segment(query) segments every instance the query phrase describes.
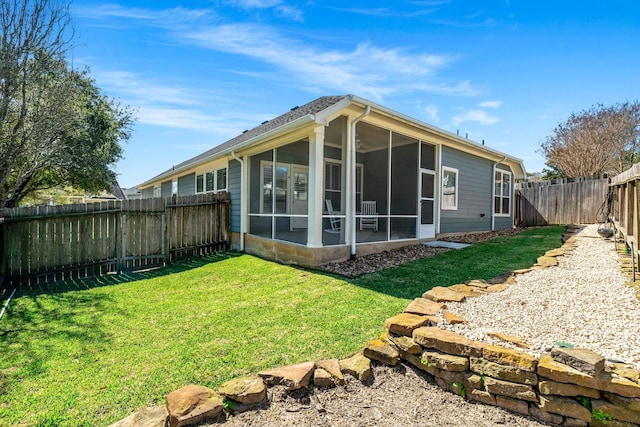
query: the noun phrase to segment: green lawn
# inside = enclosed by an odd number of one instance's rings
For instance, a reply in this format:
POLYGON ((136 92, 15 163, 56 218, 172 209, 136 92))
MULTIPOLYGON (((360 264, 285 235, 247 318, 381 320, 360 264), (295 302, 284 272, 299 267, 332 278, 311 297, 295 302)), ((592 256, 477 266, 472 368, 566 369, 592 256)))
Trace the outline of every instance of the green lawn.
POLYGON ((453 251, 350 281, 342 278, 273 263, 250 256, 233 254, 213 256, 178 264, 159 271, 61 284, 45 289, 33 289, 16 295, 0 323, 0 425, 56 426, 107 425, 124 417, 142 406, 163 403, 166 394, 186 384, 195 383, 215 388, 228 379, 253 374, 264 368, 332 357, 345 357, 362 348, 367 339, 380 336, 384 319, 400 312, 409 301, 434 286, 446 286, 478 278, 491 278, 508 271, 529 266, 548 249, 560 246, 561 226, 526 230, 516 235, 453 251))

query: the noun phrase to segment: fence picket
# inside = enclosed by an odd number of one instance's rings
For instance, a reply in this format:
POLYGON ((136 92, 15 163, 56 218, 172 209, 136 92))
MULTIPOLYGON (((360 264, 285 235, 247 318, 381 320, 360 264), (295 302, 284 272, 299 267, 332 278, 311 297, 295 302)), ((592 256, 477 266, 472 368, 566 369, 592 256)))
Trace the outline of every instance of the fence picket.
POLYGON ((595 223, 599 220, 596 215, 599 208, 605 199, 608 191, 608 178, 584 180, 569 182, 565 180, 558 182, 549 181, 528 183, 516 183, 516 210, 515 224, 523 226, 534 226, 556 224, 583 223, 595 223))

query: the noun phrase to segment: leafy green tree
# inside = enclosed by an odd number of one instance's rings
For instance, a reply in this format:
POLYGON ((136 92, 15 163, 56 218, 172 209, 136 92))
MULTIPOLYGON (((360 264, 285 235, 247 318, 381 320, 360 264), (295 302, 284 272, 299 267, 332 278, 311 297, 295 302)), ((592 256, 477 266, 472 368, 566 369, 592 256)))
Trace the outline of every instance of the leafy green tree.
POLYGON ((539 151, 543 153, 547 160, 547 176, 571 178, 599 175, 606 173, 619 174, 640 160, 640 104, 636 101, 607 106, 598 105, 577 114, 573 114, 564 122, 558 125, 540 146, 539 151))
POLYGON ((34 191, 68 185, 87 191, 97 191, 110 188, 117 181, 113 166, 122 156, 121 142, 129 138, 133 120, 131 111, 106 97, 91 79, 87 70, 73 70, 65 59, 65 54, 72 41, 68 7, 49 0, 8 0, 0 5, 0 21, 2 25, 0 39, 0 157, 0 208, 17 206, 23 198, 34 191))

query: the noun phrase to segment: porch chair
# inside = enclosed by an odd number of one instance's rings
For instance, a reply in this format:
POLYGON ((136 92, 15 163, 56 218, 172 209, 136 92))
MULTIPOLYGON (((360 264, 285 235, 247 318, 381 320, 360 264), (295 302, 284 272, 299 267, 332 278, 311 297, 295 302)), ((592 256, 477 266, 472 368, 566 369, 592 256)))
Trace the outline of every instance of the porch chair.
POLYGON ((377 232, 378 230, 378 216, 376 204, 376 201, 362 201, 362 211, 360 221, 360 232, 365 228, 370 228, 377 232))
POLYGON ((333 208, 331 200, 327 199, 326 198, 325 202, 329 216, 330 228, 324 230, 325 232, 332 233, 341 233, 341 218, 336 217, 333 208))

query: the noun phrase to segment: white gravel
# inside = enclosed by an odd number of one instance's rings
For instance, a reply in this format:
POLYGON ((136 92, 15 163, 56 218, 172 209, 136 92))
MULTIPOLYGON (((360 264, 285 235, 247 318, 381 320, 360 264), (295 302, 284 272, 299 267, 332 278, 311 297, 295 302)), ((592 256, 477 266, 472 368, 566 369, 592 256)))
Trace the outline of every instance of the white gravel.
POLYGON ((559 266, 529 272, 516 277, 516 284, 501 292, 468 299, 461 303, 447 303, 447 309, 467 320, 467 324, 443 326, 472 339, 507 346, 504 342, 488 337, 488 332, 499 332, 523 338, 530 346, 529 350, 521 349, 537 356, 547 351, 557 342, 564 342, 595 351, 611 361, 621 361, 640 370, 640 301, 636 298, 634 289, 624 285, 627 281, 622 272, 612 240, 600 237, 597 233, 597 225, 589 225, 577 234, 577 247, 571 254, 559 257, 559 266))

